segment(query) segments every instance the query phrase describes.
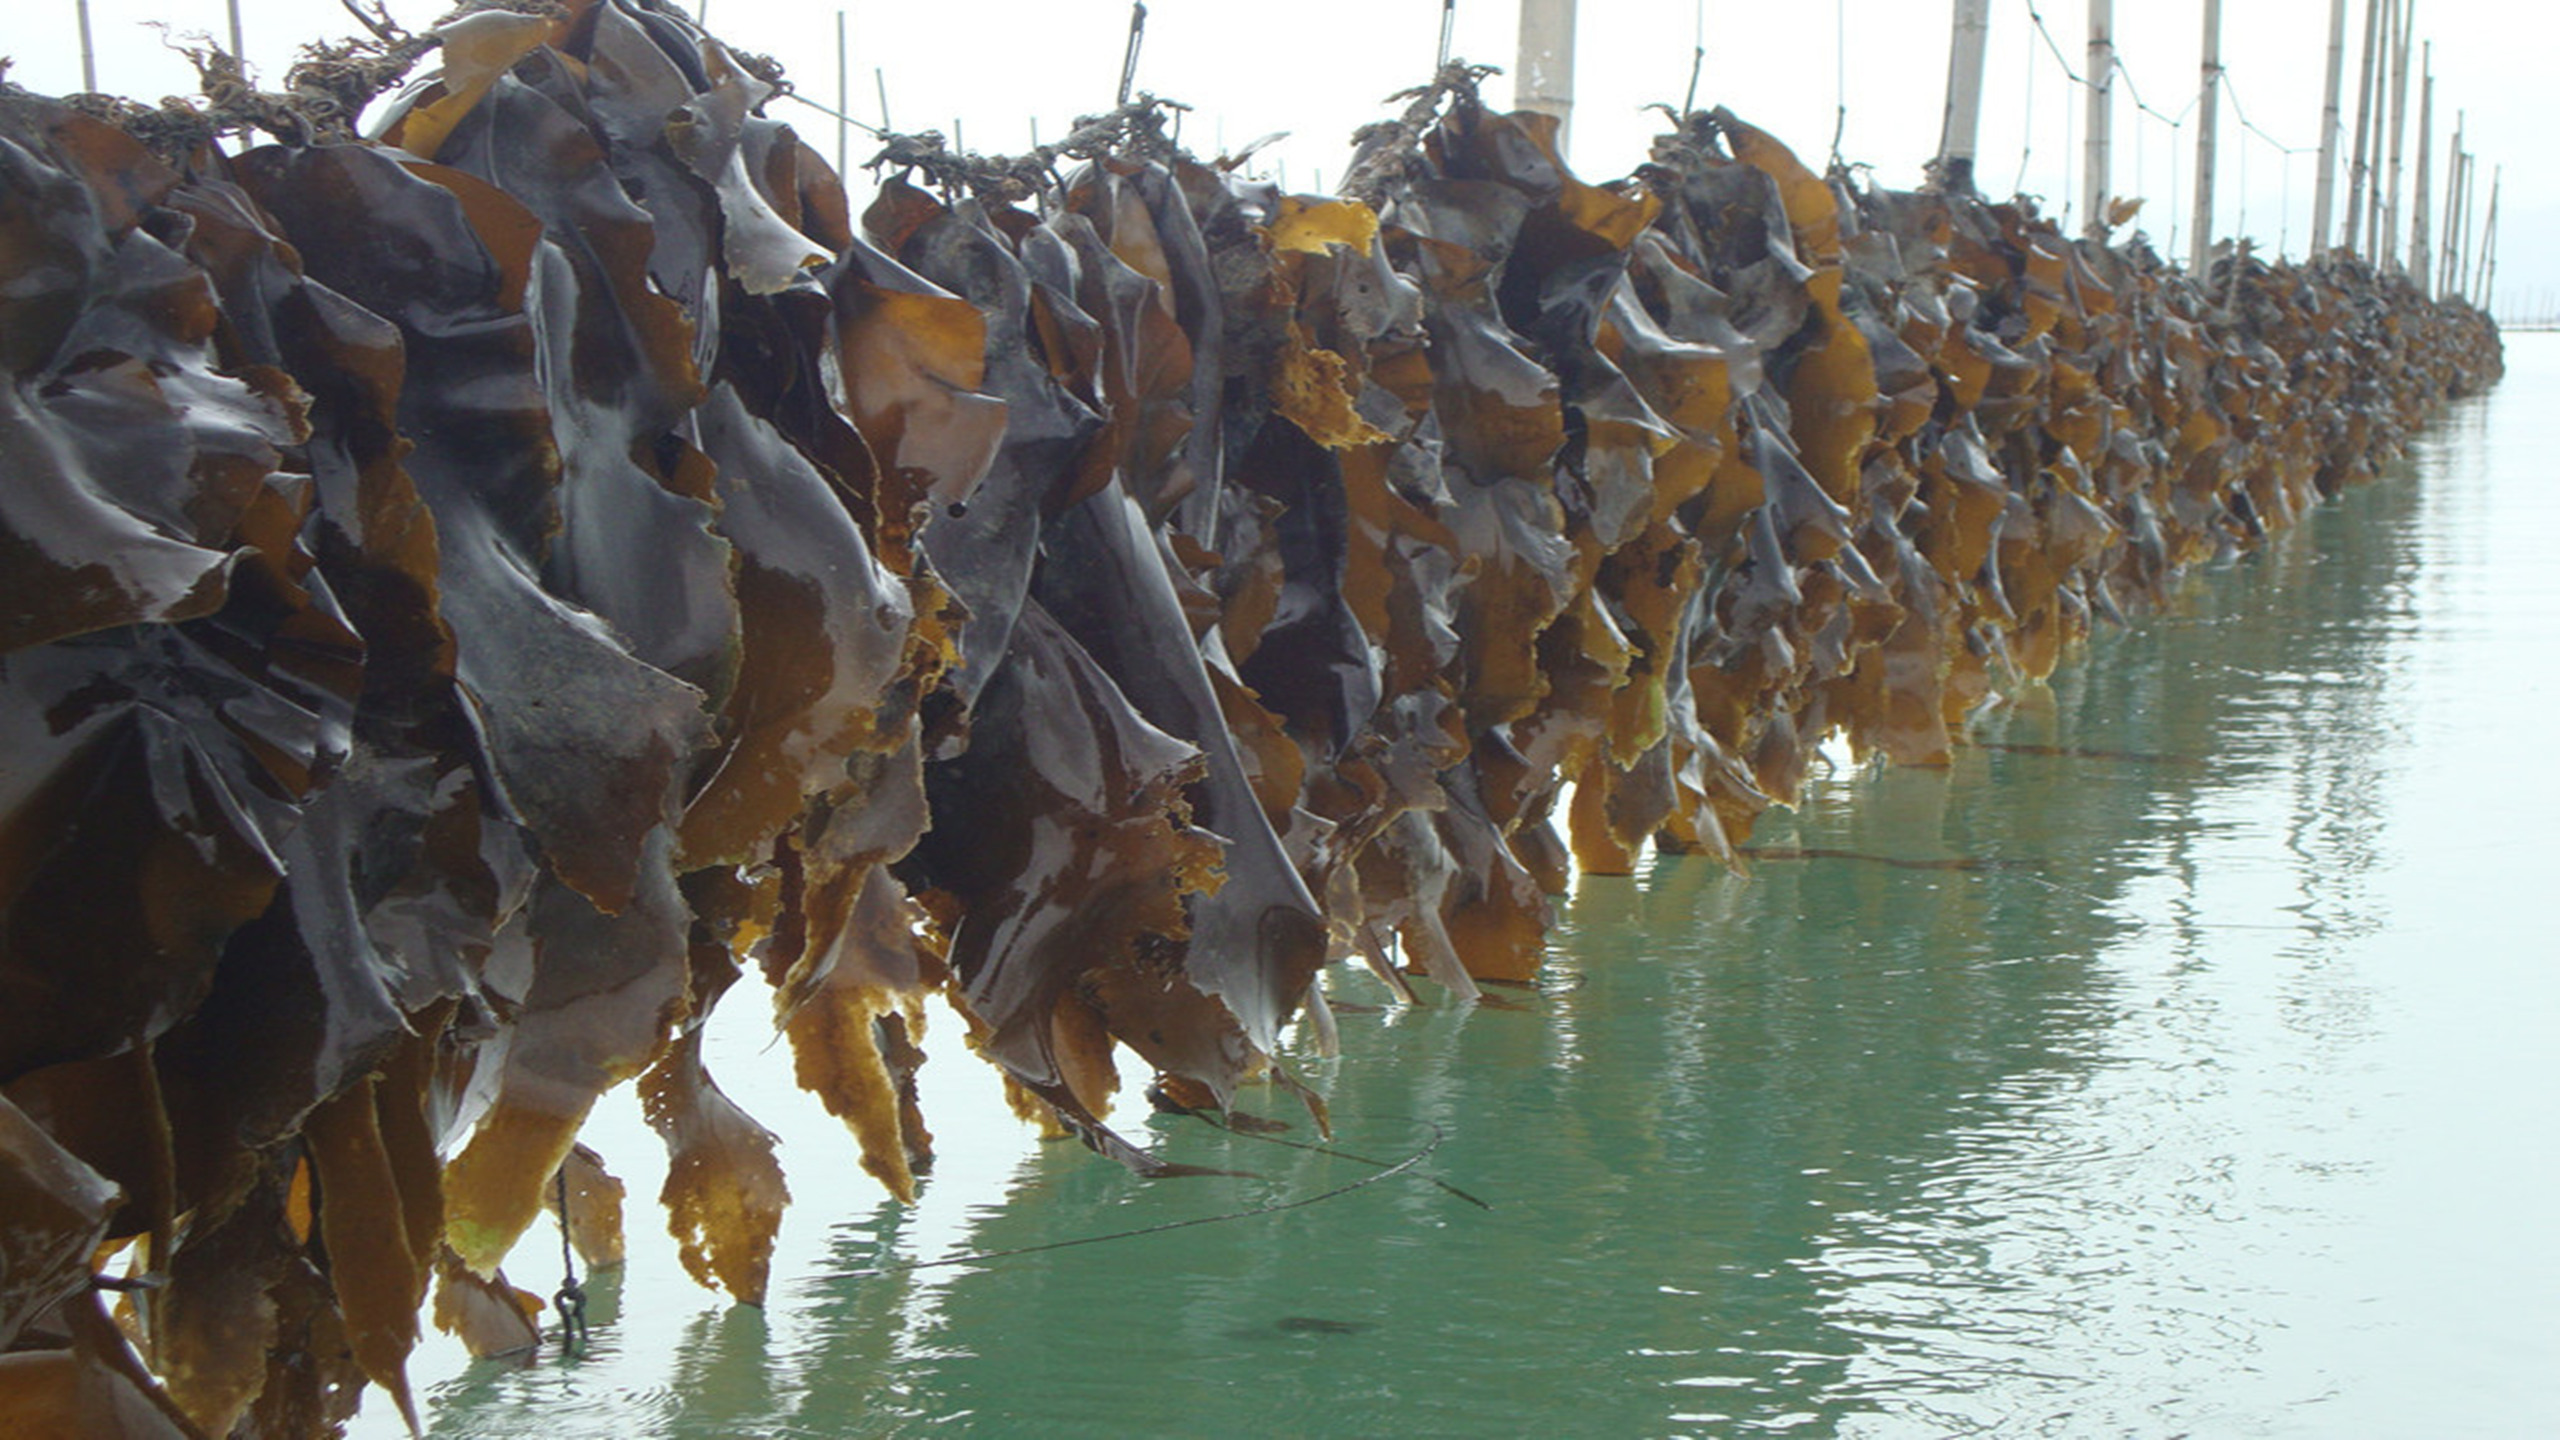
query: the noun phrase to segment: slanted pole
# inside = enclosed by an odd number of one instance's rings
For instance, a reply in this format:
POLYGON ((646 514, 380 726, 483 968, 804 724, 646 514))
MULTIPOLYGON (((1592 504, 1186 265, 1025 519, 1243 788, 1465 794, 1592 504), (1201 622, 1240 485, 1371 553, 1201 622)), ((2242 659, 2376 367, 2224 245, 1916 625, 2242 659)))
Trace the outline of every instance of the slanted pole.
POLYGON ((2444 214, 2444 248, 2441 262, 2442 270, 2437 290, 2440 295, 2453 296, 2461 281, 2461 269, 2467 244, 2469 167, 2462 143, 2468 115, 2458 111, 2456 132, 2451 143, 2444 214))
POLYGON ((2316 262, 2329 248, 2334 204, 2346 20, 2346 0, 2332 0, 2317 174, 2309 255, 2316 262))
POLYGON ((2084 192, 2087 197, 2085 234, 2103 240, 2107 232, 2107 214, 2110 195, 2110 101, 2115 62, 2112 28, 2113 0, 2090 0, 2086 65, 2087 83, 2085 110, 2087 136, 2084 155, 2084 192))
POLYGON ((2498 232, 2498 198, 2503 166, 2493 168, 2493 180, 2483 228, 2480 287, 2477 308, 2489 312, 2494 299, 2494 282, 2496 263, 2496 243, 2498 232))
POLYGON ((2422 46, 2420 116, 2413 193, 2414 210, 2410 230, 2410 272, 2421 294, 2431 296, 2435 293, 2431 273, 2431 189, 2430 174, 2432 102, 2431 41, 2422 46))
POLYGON ((1551 115, 1557 119, 1559 148, 1568 144, 1573 92, 1577 0, 1522 0, 1517 67, 1515 74, 1515 107, 1551 115))
POLYGON ((2366 0, 2364 45, 2359 68, 2359 84, 2347 211, 2343 228, 2342 249, 2359 254, 2359 237, 2370 232, 2365 222, 2370 180, 2368 157, 2375 75, 2375 46, 2379 16, 2384 0, 2366 0))
POLYGON ((2197 160, 2189 270, 2200 284, 2207 279, 2212 242, 2217 136, 2217 102, 2222 74, 2219 52, 2221 0, 2205 0, 2198 114, 2197 160))
POLYGON ((1990 0, 1955 0, 1945 109, 1940 148, 1935 168, 1938 187, 1949 192, 1972 192, 1984 67, 1988 36, 1990 0))

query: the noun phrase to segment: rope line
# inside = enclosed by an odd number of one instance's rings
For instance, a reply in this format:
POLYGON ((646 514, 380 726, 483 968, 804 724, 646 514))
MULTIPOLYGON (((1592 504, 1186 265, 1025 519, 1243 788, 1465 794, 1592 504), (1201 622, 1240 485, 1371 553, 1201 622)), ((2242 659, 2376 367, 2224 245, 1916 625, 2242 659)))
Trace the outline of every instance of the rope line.
MULTIPOLYGON (((2074 67, 2052 33, 2034 0, 2025 0, 2025 7, 2037 33, 2069 81, 2084 88, 2094 88, 2094 84, 2074 67)), ((2176 128, 2181 126, 2186 115, 2193 107, 2193 101, 2176 117, 2168 116, 2143 100, 2139 87, 2132 79, 2119 47, 2111 47, 2114 74, 2123 81, 2136 108, 2176 128)))
POLYGON ((886 138, 888 132, 881 128, 851 116, 838 109, 813 100, 793 89, 780 91, 779 97, 792 100, 862 131, 876 139, 886 138))
MULTIPOLYGON (((1208 1110, 1190 1109, 1183 1112, 1227 1134, 1313 1153, 1336 1157, 1382 1169, 1389 1168, 1392 1163, 1330 1146, 1297 1140, 1237 1127, 1208 1110)), ((1478 1208, 1490 1211, 1494 1208, 1490 1203, 1457 1186, 1435 1176, 1423 1176, 1439 1189, 1478 1208)))
POLYGON ((1446 1132, 1436 1122, 1420 1120, 1433 1134, 1429 1142, 1410 1156, 1382 1170, 1313 1195, 1129 1229, 1036 1244, 842 1271, 822 1272, 812 1278, 820 1280, 850 1280, 888 1277, 922 1270, 984 1264, 991 1261, 1154 1235, 1190 1228, 1242 1220, 1304 1208, 1329 1201, 1403 1174, 1429 1158, 1446 1140, 1446 1132))

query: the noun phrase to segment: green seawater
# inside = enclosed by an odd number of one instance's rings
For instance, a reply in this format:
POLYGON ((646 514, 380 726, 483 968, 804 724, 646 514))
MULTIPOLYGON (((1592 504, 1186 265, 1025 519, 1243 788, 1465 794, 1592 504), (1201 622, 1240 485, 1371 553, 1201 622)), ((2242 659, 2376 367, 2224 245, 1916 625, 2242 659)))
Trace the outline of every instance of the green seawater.
MULTIPOLYGON (((764 1311, 726 1306, 682 1277, 650 1204, 663 1162, 622 1094, 589 1130, 633 1188, 631 1264, 593 1281, 595 1341, 583 1359, 471 1365, 441 1341, 418 1359, 436 1436, 1940 1436, 2520 1436, 2560 1431, 2560 808, 2551 741, 2560 688, 2560 336, 2513 336, 2504 384, 2451 410, 2398 474, 2326 506, 2266 551, 2201 577, 2174 610, 2096 639, 2052 685, 1986 717, 1951 771, 1836 770, 1754 841, 1815 856, 1761 861, 1747 879, 1683 858, 1575 890, 1542 988, 1500 1006, 1397 1008, 1367 979, 1340 975, 1341 1056, 1295 1059, 1332 1099, 1338 1148, 1412 1169, 1294 1209, 969 1264, 851 1276, 958 1253, 1015 1250, 1307 1198, 1378 1174, 1378 1165, 1220 1134, 1193 1120, 1119 1117, 1178 1159, 1246 1174, 1150 1183, 1021 1131, 946 1022, 928 1035, 927 1103, 945 1158, 917 1208, 886 1205, 740 998, 711 1055, 723 1085, 782 1134, 796 1198, 764 1311)), ((530 1288, 556 1284, 556 1236, 539 1229, 510 1268, 530 1288)), ((378 1397, 359 1430, 397 1433, 378 1397)), ((1301 1121, 1277 1095, 1247 1107, 1301 1121)))

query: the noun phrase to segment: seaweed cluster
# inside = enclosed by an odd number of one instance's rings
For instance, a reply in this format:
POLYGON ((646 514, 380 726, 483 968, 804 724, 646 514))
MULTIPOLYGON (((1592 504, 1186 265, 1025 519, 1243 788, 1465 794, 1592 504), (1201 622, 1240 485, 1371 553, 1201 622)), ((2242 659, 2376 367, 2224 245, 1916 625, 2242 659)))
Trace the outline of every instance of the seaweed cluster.
MULTIPOLYGON (((858 228, 839 177, 766 106, 773 79, 650 0, 578 0, 526 14, 470 6, 375 141, 317 131, 163 158, 114 121, 16 92, 0 95, 0 1151, 0 1407, 33 1433, 301 1435, 333 1429, 372 1381, 400 1405, 422 1307, 484 1352, 531 1343, 540 1305, 496 1267, 546 1205, 561 1203, 593 1259, 613 1257, 615 1184, 574 1140, 599 1096, 632 1080, 672 1156, 663 1203, 694 1275, 756 1302, 787 1191, 770 1136, 705 1071, 703 1020, 743 980, 885 1188, 908 1197, 932 1147, 914 1100, 924 995, 946 993, 1026 1114, 1143 1171, 1164 1167, 1103 1124, 1125 1046, 1174 1105, 1223 1106, 1248 1081, 1300 1089, 1274 1057, 1287 1026, 1331 1034, 1318 972, 1339 960, 1457 992, 1532 974, 1568 871, 1623 872, 1646 843, 1728 858, 1828 734, 1907 763, 1941 763, 1975 707, 2046 672, 2093 620, 2159 603, 2185 567, 2256 540, 2394 453, 2443 401, 2495 379, 2494 328, 2349 259, 2306 269, 2231 256, 2199 284, 2140 246, 2068 240, 2027 206, 1826 179, 1729 113, 1689 114, 1630 181, 1594 187, 1567 170, 1546 119, 1490 112, 1455 66, 1363 138, 1345 199, 1289 194, 1156 142, 1100 146, 1072 173, 903 145, 858 228)), ((1094 134, 1162 135, 1124 115, 1094 134)))

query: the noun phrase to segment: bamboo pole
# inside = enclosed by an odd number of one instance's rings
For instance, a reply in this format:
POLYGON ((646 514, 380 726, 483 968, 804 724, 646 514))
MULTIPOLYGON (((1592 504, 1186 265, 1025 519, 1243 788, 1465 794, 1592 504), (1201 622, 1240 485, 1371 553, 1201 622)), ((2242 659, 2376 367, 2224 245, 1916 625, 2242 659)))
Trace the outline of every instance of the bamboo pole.
POLYGON ((1949 192, 1972 192, 1985 54, 1988 36, 1990 0, 1955 0, 1946 99, 1940 148, 1935 168, 1938 187, 1949 192))
POLYGON ((2216 165, 2218 98, 2222 75, 2219 44, 2222 0, 2205 0, 2198 108, 2197 166, 2194 195, 2189 270, 2199 282, 2206 280, 2211 249, 2216 165))
POLYGON ((2334 203, 2346 22, 2346 0, 2332 0, 2320 140, 2309 256, 2316 261, 2326 253, 2329 244, 2334 203))
POLYGON ((1520 12, 1518 58, 1515 79, 1515 107, 1555 116, 1558 122, 1558 148, 1568 145, 1573 92, 1577 0, 1523 0, 1520 12))
POLYGON ((2373 127, 2371 143, 2366 246, 2368 258, 2380 265, 2383 228, 2386 135, 2389 127, 2390 56, 2398 27, 2397 18, 2402 0, 2385 0, 2380 34, 2377 38, 2373 127))
POLYGON ((2458 245, 2448 258, 2453 267, 2449 275, 2445 293, 2459 293, 2467 284, 2467 244, 2469 224, 2469 190, 2471 182, 2471 156, 2458 150, 2455 165, 2460 191, 2460 230, 2455 232, 2465 243, 2458 245))
POLYGON ((2503 166, 2493 168, 2493 179, 2483 230, 2480 294, 2476 305, 2484 312, 2490 311, 2494 298, 2494 285, 2498 223, 2498 201, 2503 166))
POLYGON ((97 82, 89 0, 77 0, 77 17, 84 93, 97 93, 97 82))
POLYGON ((2410 272, 2422 295, 2432 296, 2436 291, 2431 282, 2431 232, 2430 225, 2431 191, 2430 173, 2432 105, 2431 41, 2422 46, 2421 73, 2421 103, 2413 193, 2414 210, 2410 231, 2410 272))
POLYGON ((2400 33, 2391 50, 2392 72, 2388 164, 2379 252, 2384 263, 2398 269, 2401 261, 2403 156, 2407 117, 2409 45, 2414 26, 2414 0, 2400 0, 2395 13, 2400 33))
POLYGON ((2449 296, 2458 293, 2464 252, 2467 247, 2467 195, 2469 172, 2463 146, 2467 115, 2458 111, 2457 126, 2451 143, 2445 206, 2445 247, 2441 262, 2442 272, 2437 288, 2438 294, 2449 296))
POLYGON ((2369 191, 2368 143, 2375 72, 2375 39, 2382 0, 2366 0, 2363 51, 2360 60, 2354 142, 2349 172, 2350 186, 2341 247, 2352 253, 2358 252, 2360 235, 2368 232, 2363 223, 2369 191))
POLYGON ((2104 240, 2107 230, 2107 210, 2111 190, 2110 159, 2111 94, 2115 65, 2112 25, 2113 0, 2090 0, 2087 50, 2086 137, 2084 159, 2084 192, 2087 198, 2084 232, 2092 238, 2104 240))

